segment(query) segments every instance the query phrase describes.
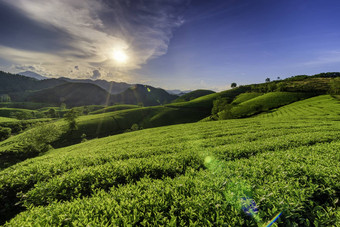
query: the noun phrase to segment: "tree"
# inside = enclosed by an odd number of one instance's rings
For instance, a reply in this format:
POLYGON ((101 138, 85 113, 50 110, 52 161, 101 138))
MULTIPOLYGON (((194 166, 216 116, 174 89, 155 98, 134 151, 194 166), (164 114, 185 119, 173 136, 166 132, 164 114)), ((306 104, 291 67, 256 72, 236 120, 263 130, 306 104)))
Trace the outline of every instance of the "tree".
POLYGON ((270 82, 270 78, 266 78, 265 81, 266 82, 270 82))
POLYGON ((68 122, 69 130, 70 131, 77 130, 78 128, 77 124, 76 119, 79 115, 79 113, 74 109, 72 109, 64 115, 65 120, 68 122))
POLYGON ((339 77, 332 79, 330 82, 330 94, 335 95, 339 95, 340 93, 340 77, 339 77))
POLYGON ((52 118, 56 118, 57 115, 55 109, 51 108, 48 110, 48 116, 52 118))
POLYGON ((224 110, 227 105, 231 102, 230 98, 223 98, 221 97, 213 101, 212 115, 216 115, 217 114, 223 110, 224 110))
POLYGON ((131 126, 131 131, 135 131, 139 130, 139 128, 138 123, 137 125, 136 123, 131 126))
POLYGON ((234 81, 232 84, 231 82, 231 88, 233 88, 237 87, 237 85, 234 81))
POLYGON ((277 80, 280 80, 282 78, 278 77, 277 76, 277 80))
POLYGON ((60 110, 65 110, 66 108, 66 104, 65 103, 61 103, 60 108, 60 110))

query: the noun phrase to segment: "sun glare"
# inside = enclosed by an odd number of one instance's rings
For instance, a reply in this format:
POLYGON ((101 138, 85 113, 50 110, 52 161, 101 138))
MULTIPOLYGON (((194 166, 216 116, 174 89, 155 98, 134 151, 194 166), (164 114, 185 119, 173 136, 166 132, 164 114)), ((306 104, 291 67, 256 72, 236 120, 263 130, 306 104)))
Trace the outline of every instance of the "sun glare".
POLYGON ((113 59, 117 62, 120 63, 126 63, 128 59, 128 57, 126 53, 124 51, 120 50, 114 50, 112 54, 113 59))

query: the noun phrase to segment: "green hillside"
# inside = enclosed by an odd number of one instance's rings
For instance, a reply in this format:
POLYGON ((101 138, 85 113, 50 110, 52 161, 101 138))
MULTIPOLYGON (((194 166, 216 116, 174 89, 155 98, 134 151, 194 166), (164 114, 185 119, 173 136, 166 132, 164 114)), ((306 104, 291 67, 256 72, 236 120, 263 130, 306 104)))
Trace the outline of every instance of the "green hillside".
POLYGON ((192 100, 203 96, 215 93, 215 92, 210 90, 206 90, 198 89, 200 90, 196 90, 185 94, 174 100, 173 102, 183 102, 192 100))
POLYGON ((287 118, 291 119, 300 118, 311 118, 315 119, 316 118, 321 120, 326 119, 332 119, 337 120, 340 116, 340 100, 332 97, 328 95, 321 95, 323 96, 318 96, 301 101, 290 104, 274 110, 270 111, 270 113, 266 113, 256 116, 259 118, 287 118))
POLYGON ((6 122, 10 122, 17 121, 19 120, 11 118, 5 117, 0 117, 0 123, 6 122))
MULTIPOLYGON (((280 212, 283 212, 276 223, 280 226, 336 226, 340 224, 339 196, 340 188, 339 180, 340 174, 339 161, 340 117, 339 101, 329 96, 320 96, 294 103, 280 108, 274 112, 252 118, 178 125, 149 129, 112 136, 50 151, 42 156, 27 160, 0 171, 0 202, 1 222, 8 221, 7 226, 22 226, 39 225, 43 226, 70 225, 114 226, 135 225, 223 226, 262 226, 280 212), (256 203, 259 209, 251 216, 246 213, 252 203, 256 203), (295 118, 287 117, 286 112, 293 112, 295 118), (304 115, 309 111, 316 114, 304 115), (333 117, 325 117, 328 112, 333 117), (318 115, 318 109, 324 110, 318 115), (272 116, 276 112, 281 114, 272 116)), ((126 115, 131 110, 124 110, 126 115)))
POLYGON ((119 110, 132 109, 140 107, 141 106, 133 105, 128 105, 124 104, 126 105, 116 105, 110 106, 103 108, 101 108, 97 110, 91 112, 88 114, 95 114, 111 112, 117 111, 119 110))
POLYGON ((103 89, 97 86, 92 84, 80 83, 67 83, 50 88, 34 91, 28 92, 24 92, 16 93, 11 95, 12 100, 18 102, 22 101, 29 102, 46 103, 53 104, 56 106, 60 106, 61 103, 65 103, 68 107, 90 105, 98 105, 105 104, 107 99, 110 98, 110 94, 103 89))
POLYGON ((51 107, 53 106, 52 104, 44 103, 40 103, 22 102, 0 102, 0 108, 13 108, 26 109, 35 110, 43 108, 51 107))
POLYGON ((245 92, 247 93, 243 93, 239 95, 233 100, 232 104, 235 104, 236 105, 249 100, 257 97, 261 95, 263 95, 263 93, 253 92, 245 92))
POLYGON ((230 111, 233 118, 247 117, 275 108, 282 106, 304 99, 305 99, 310 97, 314 95, 307 93, 285 92, 272 92, 247 100, 232 108, 230 111))
POLYGON ((119 94, 113 95, 111 97, 111 104, 126 104, 139 105, 141 104, 145 106, 155 106, 164 104, 172 102, 172 101, 178 97, 179 96, 169 94, 164 90, 160 88, 155 88, 150 86, 138 84, 129 88, 123 92, 119 94))
POLYGON ((0 108, 0 116, 3 117, 10 117, 15 118, 16 115, 28 115, 28 118, 34 118, 35 114, 39 112, 36 112, 38 111, 25 109, 13 108, 0 108))

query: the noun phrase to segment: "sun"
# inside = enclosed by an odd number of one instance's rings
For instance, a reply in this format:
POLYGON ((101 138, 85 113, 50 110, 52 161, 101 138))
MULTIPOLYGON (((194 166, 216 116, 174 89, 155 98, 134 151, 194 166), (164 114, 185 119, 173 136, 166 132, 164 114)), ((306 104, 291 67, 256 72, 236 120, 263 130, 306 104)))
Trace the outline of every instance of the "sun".
POLYGON ((119 63, 126 63, 128 61, 128 57, 126 53, 122 50, 114 50, 112 54, 112 56, 113 60, 114 60, 119 63))

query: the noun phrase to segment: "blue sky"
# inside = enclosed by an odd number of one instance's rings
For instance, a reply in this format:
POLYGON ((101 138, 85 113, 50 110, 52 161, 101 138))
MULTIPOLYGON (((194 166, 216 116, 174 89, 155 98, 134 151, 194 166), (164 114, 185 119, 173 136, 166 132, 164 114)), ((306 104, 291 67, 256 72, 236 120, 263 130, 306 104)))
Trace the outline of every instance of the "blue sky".
POLYGON ((98 1, 84 0, 61 0, 57 2, 50 0, 0 0, 0 9, 3 13, 0 17, 0 24, 3 34, 0 40, 0 68, 5 71, 16 72, 29 70, 51 77, 65 76, 75 78, 96 78, 133 83, 144 83, 169 89, 193 89, 202 88, 218 90, 227 89, 231 82, 246 84, 264 82, 265 78, 287 77, 302 74, 312 74, 331 71, 340 71, 340 21, 338 17, 340 2, 329 0, 287 0, 281 1, 261 0, 162 0, 102 0, 98 1), (125 52, 130 59, 124 64, 119 64, 111 59, 110 52, 117 48, 125 52))

